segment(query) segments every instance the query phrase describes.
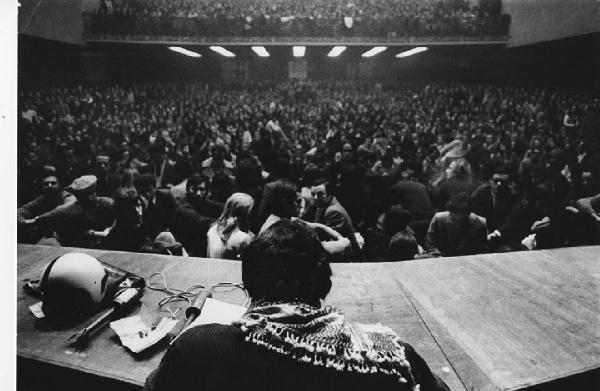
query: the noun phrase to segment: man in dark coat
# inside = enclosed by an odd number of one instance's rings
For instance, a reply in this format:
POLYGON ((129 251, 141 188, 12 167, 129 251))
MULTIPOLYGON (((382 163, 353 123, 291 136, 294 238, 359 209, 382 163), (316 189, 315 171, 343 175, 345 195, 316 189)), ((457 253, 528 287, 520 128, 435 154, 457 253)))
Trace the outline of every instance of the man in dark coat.
POLYGON ((94 248, 98 247, 99 242, 108 235, 115 222, 115 216, 112 198, 98 197, 96 193, 97 178, 91 174, 76 179, 67 189, 74 194, 77 199, 75 203, 56 209, 41 216, 36 217, 34 223, 51 228, 56 232, 59 243, 63 246, 94 248))
POLYGON ((507 217, 505 223, 490 234, 490 239, 498 242, 507 250, 541 249, 556 248, 566 245, 570 233, 573 229, 571 216, 571 212, 562 206, 559 198, 559 194, 551 182, 545 182, 535 186, 527 195, 524 201, 514 207, 507 217))
POLYGON ((494 169, 492 177, 489 182, 478 187, 471 197, 473 212, 486 219, 487 225, 490 232, 492 232, 503 225, 512 209, 520 202, 520 196, 510 187, 510 175, 504 166, 499 166, 494 169))
POLYGON ((17 233, 19 242, 26 243, 36 243, 44 236, 44 232, 40 227, 33 224, 35 219, 45 215, 53 211, 57 208, 67 206, 76 202, 75 196, 61 188, 60 184, 56 175, 56 169, 52 166, 45 166, 43 171, 41 180, 42 186, 42 194, 26 204, 17 209, 17 221, 19 225, 17 233))
POLYGON ((448 210, 436 213, 433 218, 430 225, 426 236, 425 247, 426 252, 434 255, 449 256, 470 255, 485 252, 487 247, 487 229, 485 219, 471 212, 470 207, 470 198, 467 192, 463 192, 452 196, 448 203, 448 210))
POLYGON ((143 207, 139 196, 135 188, 131 187, 119 187, 113 195, 115 212, 116 212, 116 222, 114 227, 108 235, 101 243, 101 247, 108 250, 134 252, 143 252, 144 247, 151 247, 152 241, 145 233, 142 226, 143 207))
POLYGON ((148 150, 150 157, 149 164, 142 169, 142 173, 152 174, 155 179, 155 187, 158 188, 169 185, 174 186, 181 182, 182 179, 177 172, 176 163, 168 158, 166 147, 163 142, 157 141, 148 150))
POLYGON ((143 228, 146 234, 150 239, 154 240, 158 234, 168 229, 178 204, 170 189, 166 188, 156 188, 156 179, 154 175, 150 174, 143 174, 137 180, 135 185, 140 197, 143 207, 143 228))
POLYGON ((323 224, 335 230, 350 241, 351 248, 340 261, 353 262, 359 262, 364 260, 361 248, 358 243, 353 225, 351 219, 346 211, 343 207, 331 193, 331 189, 328 182, 323 182, 311 188, 312 197, 315 199, 315 203, 317 208, 315 222, 323 224))
POLYGON ((186 186, 186 197, 181 204, 176 210, 171 223, 171 231, 188 252, 190 256, 205 257, 207 248, 207 236, 208 230, 213 222, 219 217, 223 209, 224 205, 220 203, 209 200, 207 196, 209 191, 210 181, 208 177, 200 174, 194 174, 188 180, 186 186))
POLYGON ((392 205, 398 204, 402 205, 402 208, 410 213, 413 221, 425 220, 429 221, 433 217, 435 210, 427 192, 426 188, 422 183, 406 178, 399 181, 390 188, 390 196, 392 205))
POLYGON ((390 205, 401 205, 403 209, 409 212, 411 216, 410 226, 415 232, 416 237, 421 243, 424 238, 430 221, 435 213, 435 209, 425 186, 420 182, 413 180, 413 176, 410 171, 402 172, 402 179, 390 188, 390 205))
POLYGON ((111 162, 109 156, 105 155, 97 155, 95 161, 95 170, 94 174, 97 178, 96 193, 97 191, 98 196, 105 197, 110 197, 120 185, 120 180, 119 176, 111 172, 111 162))

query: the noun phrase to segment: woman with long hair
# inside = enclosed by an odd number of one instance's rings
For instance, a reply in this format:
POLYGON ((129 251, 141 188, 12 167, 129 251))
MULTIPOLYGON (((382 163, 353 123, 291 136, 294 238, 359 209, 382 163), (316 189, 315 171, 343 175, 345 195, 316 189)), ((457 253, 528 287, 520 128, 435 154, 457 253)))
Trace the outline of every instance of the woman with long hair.
POLYGON ((249 227, 250 214, 254 204, 254 200, 249 194, 237 192, 231 195, 227 200, 222 214, 210 228, 207 234, 208 239, 207 256, 211 258, 215 258, 236 259, 243 248, 253 239, 254 235, 250 232, 249 227))

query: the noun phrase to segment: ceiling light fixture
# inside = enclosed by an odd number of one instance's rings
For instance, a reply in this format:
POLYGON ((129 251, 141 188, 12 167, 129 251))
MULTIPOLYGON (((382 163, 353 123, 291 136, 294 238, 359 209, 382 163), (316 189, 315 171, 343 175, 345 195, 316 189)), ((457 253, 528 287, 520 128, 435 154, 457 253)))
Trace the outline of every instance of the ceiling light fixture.
POLYGON ((270 54, 266 49, 264 46, 252 46, 251 49, 260 57, 269 57, 270 55, 270 54))
POLYGON ((201 54, 181 47, 173 46, 169 46, 168 49, 175 52, 191 57, 197 58, 201 57, 201 54))
POLYGON ((305 55, 306 47, 304 46, 293 46, 293 56, 296 57, 302 57, 305 55))
POLYGON ((347 47, 345 46, 334 46, 327 55, 329 57, 337 57, 346 50, 347 47))
POLYGON ((376 46, 371 49, 363 53, 361 56, 364 57, 369 58, 367 57, 372 57, 388 49, 387 48, 386 46, 376 46))
POLYGON ((235 54, 232 52, 226 49, 221 46, 210 46, 209 49, 225 57, 235 57, 235 54))
POLYGON ((399 53, 395 56, 398 58, 402 58, 414 55, 415 54, 423 52, 428 50, 428 48, 426 47, 415 47, 415 48, 399 53))

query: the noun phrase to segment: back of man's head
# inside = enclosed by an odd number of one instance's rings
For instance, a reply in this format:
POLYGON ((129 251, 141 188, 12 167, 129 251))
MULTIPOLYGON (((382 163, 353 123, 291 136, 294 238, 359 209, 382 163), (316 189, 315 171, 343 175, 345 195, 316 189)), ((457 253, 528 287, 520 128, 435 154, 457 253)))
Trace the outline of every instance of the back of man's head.
POLYGON ((468 215, 471 211, 471 204, 469 195, 465 192, 459 192, 450 196, 447 206, 448 211, 456 215, 464 216, 468 215))
POLYGON ((316 234, 304 223, 284 219, 274 224, 258 236, 242 253, 242 278, 245 286, 253 300, 282 301, 292 301, 299 300, 311 303, 317 303, 326 296, 331 288, 331 269, 325 258, 325 252, 316 234))
POLYGON ((389 244, 389 257, 388 261, 401 261, 413 259, 418 252, 418 244, 416 238, 412 235, 406 234, 408 233, 399 232, 392 237, 389 244))
POLYGON ((391 206, 388 210, 385 215, 384 222, 384 230, 386 234, 390 237, 397 233, 397 232, 404 231, 410 222, 412 218, 410 212, 406 210, 400 205, 396 204, 391 206))

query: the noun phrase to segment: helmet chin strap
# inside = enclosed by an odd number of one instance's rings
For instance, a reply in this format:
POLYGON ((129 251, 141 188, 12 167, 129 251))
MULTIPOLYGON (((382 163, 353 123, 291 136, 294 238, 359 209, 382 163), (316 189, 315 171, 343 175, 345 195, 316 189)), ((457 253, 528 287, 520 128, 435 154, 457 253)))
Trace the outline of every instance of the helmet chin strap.
POLYGON ((40 286, 42 293, 44 293, 48 278, 49 275, 53 266, 56 262, 63 255, 61 255, 52 260, 48 265, 45 270, 40 281, 40 286))

